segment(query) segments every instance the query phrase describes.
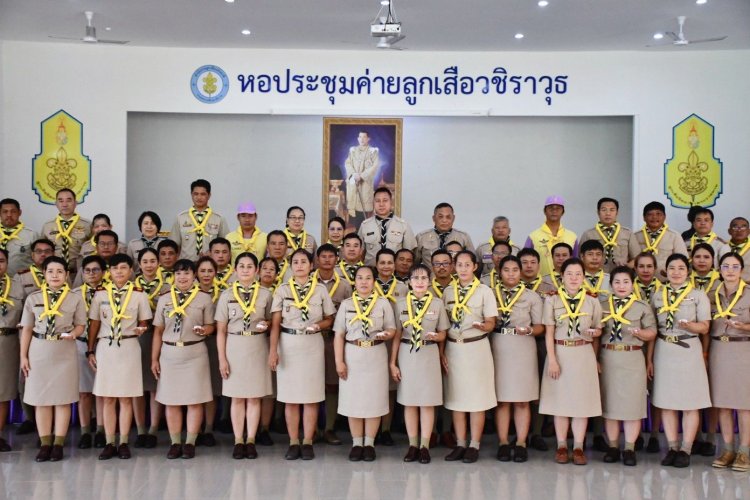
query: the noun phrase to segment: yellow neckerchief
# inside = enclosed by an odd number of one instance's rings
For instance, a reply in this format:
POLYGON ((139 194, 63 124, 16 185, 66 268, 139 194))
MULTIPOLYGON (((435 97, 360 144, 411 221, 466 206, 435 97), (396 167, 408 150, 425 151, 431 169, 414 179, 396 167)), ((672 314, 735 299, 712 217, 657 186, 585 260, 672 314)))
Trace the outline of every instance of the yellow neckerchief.
POLYGON ((95 235, 92 235, 92 236, 89 241, 89 242, 92 246, 94 250, 94 254, 97 254, 97 244, 95 240, 95 235))
POLYGON ((6 304, 12 308, 15 304, 13 300, 8 298, 10 293, 11 285, 11 281, 8 275, 4 273, 3 278, 3 291, 1 296, 0 294, 0 304, 6 304))
POLYGON ((584 271, 585 277, 583 284, 583 288, 590 294, 597 295, 602 293, 607 294, 607 291, 601 288, 604 283, 604 273, 602 269, 597 273, 593 275, 584 271), (591 284, 590 278, 596 278, 596 284, 591 284))
POLYGON ((617 246, 617 239, 621 230, 621 225, 616 222, 613 226, 615 230, 611 239, 607 237, 606 232, 602 229, 605 227, 613 227, 611 226, 606 226, 602 223, 598 222, 595 228, 601 239, 605 248, 605 255, 607 248, 614 250, 617 246))
POLYGON ((250 286, 249 290, 245 290, 239 281, 235 281, 232 286, 233 295, 239 304, 243 312, 243 320, 248 320, 255 311, 255 307, 258 296, 259 285, 257 281, 250 286), (245 302, 240 293, 251 293, 252 297, 249 303, 245 302))
POLYGON ((172 317, 178 314, 180 317, 184 317, 186 313, 186 309, 198 294, 200 290, 199 286, 197 284, 193 284, 193 288, 189 291, 189 295, 182 305, 179 305, 178 299, 177 295, 178 291, 177 287, 173 285, 170 289, 170 296, 172 300, 173 310, 168 313, 168 317, 172 317))
POLYGON ((303 229, 301 233, 302 239, 300 245, 296 245, 295 238, 300 237, 294 235, 290 232, 288 227, 286 227, 283 232, 285 233, 288 242, 293 251, 298 250, 296 249, 301 248, 306 249, 307 236, 307 232, 303 229))
POLYGON ((474 278, 468 291, 465 296, 463 301, 459 301, 459 289, 463 288, 458 280, 456 280, 450 284, 454 287, 455 299, 451 313, 451 317, 454 323, 458 323, 459 319, 458 314, 461 309, 465 310, 467 314, 472 312, 467 305, 468 302, 481 282, 478 279, 474 278))
POLYGON ((499 305, 497 309, 502 313, 509 315, 512 313, 513 307, 527 289, 525 287, 521 282, 513 288, 518 288, 518 290, 511 300, 506 304, 504 300, 504 296, 503 292, 510 293, 513 289, 509 290, 501 283, 499 283, 493 288, 499 305))
POLYGON ((650 300, 650 299, 654 292, 658 292, 663 285, 658 279, 652 278, 651 284, 646 285, 636 276, 634 289, 634 293, 639 300, 650 300), (645 297, 642 293, 647 290, 649 291, 649 296, 645 297))
POLYGON ((204 214, 202 222, 199 224, 195 216, 195 214, 199 212, 193 205, 188 212, 188 214, 194 227, 188 233, 200 233, 202 236, 206 234, 206 227, 211 216, 213 212, 211 208, 207 206, 203 212, 204 214))
POLYGON ((25 228, 24 223, 20 222, 13 228, 6 228, 3 225, 0 231, 0 248, 7 248, 7 244, 13 239, 19 239, 18 234, 25 228), (12 230, 11 234, 6 234, 6 230, 12 230))
POLYGON ((283 259, 283 263, 280 267, 280 270, 275 280, 273 287, 274 289, 278 287, 283 283, 283 279, 285 274, 289 267, 289 263, 287 259, 283 259))
POLYGON ((342 272, 343 277, 348 281, 350 285, 354 286, 354 279, 350 279, 346 268, 354 266, 356 267, 360 267, 364 265, 364 263, 360 261, 355 264, 349 264, 342 260, 339 263, 339 267, 342 272))
POLYGON ((375 283, 375 288, 377 293, 384 298, 385 298, 394 303, 396 302, 396 298, 393 295, 396 289, 398 281, 393 274, 390 280, 391 284, 387 292, 385 292, 380 284, 376 278, 375 283))
POLYGON ((711 231, 709 234, 703 237, 697 236, 697 233, 694 233, 689 240, 690 244, 688 248, 688 252, 692 252, 692 250, 697 243, 704 243, 711 244, 717 237, 715 232, 711 231))
POLYGON ((41 288, 45 282, 43 273, 36 265, 32 264, 30 267, 30 271, 34 282, 37 288, 41 288))
POLYGON ((72 231, 80 220, 80 216, 75 212, 70 220, 71 221, 67 229, 63 229, 62 221, 63 221, 62 217, 59 213, 55 220, 59 232, 55 237, 56 240, 62 238, 68 241, 68 244, 73 244, 73 239, 71 236, 72 231))
MULTIPOLYGON (((334 285, 328 292, 329 295, 332 299, 340 283, 340 278, 336 272, 332 272, 332 278, 334 281, 334 285)), ((320 277, 319 270, 316 270, 315 275, 317 280, 320 281, 320 277)))
POLYGON ((538 275, 533 281, 529 282, 528 282, 521 280, 521 283, 525 288, 535 292, 537 291, 542 281, 542 277, 538 275))
POLYGON ((558 294, 566 311, 567 312, 559 317, 560 320, 567 318, 574 321, 577 324, 579 317, 588 315, 588 313, 580 312, 585 301, 585 289, 581 288, 578 292, 575 297, 569 297, 565 288, 562 287, 558 289, 558 294), (575 311, 571 310, 568 300, 577 300, 578 302, 575 311))
POLYGON ((155 309, 155 300, 159 293, 164 283, 161 277, 157 271, 156 279, 147 282, 143 274, 139 274, 136 278, 136 282, 139 286, 139 288, 143 289, 146 293, 152 310, 155 309))
POLYGON ((116 287, 113 282, 106 287, 109 303, 112 310, 112 318, 110 323, 112 331, 111 335, 111 339, 120 340, 122 336, 122 330, 119 331, 117 336, 115 336, 115 331, 118 324, 120 324, 123 319, 131 319, 131 317, 125 314, 134 289, 134 284, 129 280, 120 290, 126 290, 125 297, 121 300, 119 308, 117 306, 113 296, 116 287))
POLYGON ((490 288, 494 289, 497 284, 497 277, 496 279, 497 273, 494 267, 490 273, 490 288))
POLYGON ((552 282, 556 289, 560 289, 562 286, 561 282, 557 280, 561 280, 561 274, 558 272, 553 270, 548 276, 550 276, 552 282))
POLYGON ((720 277, 720 273, 714 269, 709 272, 709 275, 705 277, 699 277, 695 271, 691 271, 690 281, 691 285, 696 289, 701 290, 707 292, 712 288, 714 284, 720 277), (696 283, 696 278, 705 278, 709 278, 708 284, 704 287, 698 286, 696 283))
POLYGON ((243 251, 252 253, 254 249, 254 245, 257 238, 262 232, 258 227, 255 227, 255 231, 249 240, 245 237, 242 228, 238 227, 236 231, 238 238, 238 242, 242 247, 243 251))
MULTIPOLYGON (((301 301, 296 289, 294 277, 290 277, 288 282, 294 302, 294 306, 300 310, 308 310, 309 308, 308 304, 314 293, 317 285, 317 278, 314 273, 312 276, 312 282, 307 293, 305 297, 303 297, 301 301)), ((303 288, 306 285, 302 285, 303 288)))
POLYGON ((684 290, 676 299, 674 303, 670 304, 668 299, 671 295, 672 288, 670 284, 665 285, 662 289, 662 294, 663 306, 659 309, 658 313, 671 313, 673 316, 678 310, 679 306, 686 296, 693 290, 693 286, 688 282, 683 285, 684 290))
POLYGON ((656 240, 652 241, 650 235, 650 230, 649 232, 646 225, 644 225, 641 231, 644 238, 645 249, 642 251, 647 252, 651 252, 655 255, 658 255, 658 246, 661 241, 666 233, 668 229, 668 225, 665 223, 660 229, 655 232, 658 234, 656 240))
POLYGON ((216 303, 223 290, 216 286, 212 286, 206 293, 209 293, 211 296, 212 303, 216 303))
POLYGON ((727 318, 738 316, 732 312, 733 308, 741 298, 746 284, 744 280, 740 280, 735 296, 731 301, 726 309, 722 309, 719 291, 725 285, 722 282, 717 288, 715 292, 715 304, 717 312, 712 319, 727 318))
POLYGON ((87 312, 88 311, 89 311, 91 303, 91 300, 93 300, 93 294, 89 300, 89 296, 88 292, 91 287, 87 284, 85 283, 81 285, 81 293, 84 303, 87 312))
MULTIPOLYGON (((638 298, 633 292, 629 297, 628 300, 621 308, 617 309, 614 304, 615 296, 611 294, 608 299, 609 309, 609 314, 602 318, 601 322, 604 324, 611 319, 622 324, 628 325, 632 323, 629 320, 625 319, 624 315, 638 298)), ((622 300, 623 298, 618 297, 616 298, 622 300)))
POLYGON ((406 299, 407 311, 409 319, 403 323, 403 329, 411 325, 415 331, 419 332, 423 331, 422 321, 430 306, 433 296, 428 290, 422 300, 425 300, 423 307, 417 311, 416 317, 414 314, 413 301, 419 301, 411 290, 407 295, 406 299))
POLYGON ((495 244, 502 242, 507 242, 511 247, 511 251, 514 244, 510 238, 509 239, 504 241, 502 240, 495 241, 493 237, 491 235, 488 241, 490 246, 490 253, 495 244))
POLYGON ((444 293, 445 288, 453 284, 455 280, 452 278, 450 282, 446 285, 444 286, 439 283, 436 279, 437 278, 433 278, 432 281, 432 287, 436 294, 438 298, 442 298, 444 293))
POLYGON ((329 238, 326 242, 327 244, 331 244, 333 246, 338 250, 340 250, 343 245, 343 243, 338 243, 340 244, 333 243, 329 238))
POLYGON ((374 308, 378 298, 377 293, 371 293, 370 298, 370 302, 366 309, 363 311, 361 304, 363 300, 356 291, 354 291, 352 297, 353 306, 355 311, 355 315, 349 322, 350 325, 359 319, 362 323, 363 327, 366 331, 367 327, 372 326, 372 320, 369 316, 374 308))
POLYGON ((222 291, 230 287, 228 281, 231 277, 234 270, 231 264, 227 266, 226 270, 222 272, 218 272, 214 278, 213 283, 214 283, 214 287, 218 288, 222 291), (220 279, 219 276, 221 273, 222 277, 220 279))
POLYGON ((742 257, 750 248, 750 237, 742 243, 735 245, 729 242, 730 250, 736 253, 742 257), (741 249, 737 249, 741 247, 741 249))
POLYGON ((59 310, 70 289, 66 282, 61 288, 61 294, 52 306, 49 304, 48 287, 46 283, 44 283, 41 288, 42 296, 43 294, 44 311, 40 314, 39 319, 40 320, 46 317, 52 318, 54 316, 64 316, 59 310))
POLYGON ((165 269, 161 266, 159 266, 156 273, 157 277, 162 283, 166 283, 170 285, 170 286, 174 284, 174 271, 169 271, 165 269), (166 273, 169 275, 165 278, 164 274, 166 273))
POLYGON ((566 231, 561 222, 558 229, 557 235, 553 235, 551 230, 545 221, 541 228, 542 231, 548 233, 550 236, 546 244, 549 255, 550 261, 552 256, 552 247, 558 243, 563 241, 563 237, 566 231))

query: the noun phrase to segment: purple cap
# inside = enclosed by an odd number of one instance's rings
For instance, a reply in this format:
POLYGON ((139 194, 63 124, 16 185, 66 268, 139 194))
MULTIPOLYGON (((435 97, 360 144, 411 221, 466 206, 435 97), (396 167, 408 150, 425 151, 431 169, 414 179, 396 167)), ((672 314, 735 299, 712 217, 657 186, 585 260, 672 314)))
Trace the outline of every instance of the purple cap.
POLYGON ((244 203, 240 203, 237 209, 237 214, 255 214, 257 213, 255 205, 251 202, 242 202, 244 203))
POLYGON ((545 203, 545 207, 552 205, 559 205, 564 207, 565 205, 564 199, 561 196, 557 195, 551 195, 546 198, 545 203))

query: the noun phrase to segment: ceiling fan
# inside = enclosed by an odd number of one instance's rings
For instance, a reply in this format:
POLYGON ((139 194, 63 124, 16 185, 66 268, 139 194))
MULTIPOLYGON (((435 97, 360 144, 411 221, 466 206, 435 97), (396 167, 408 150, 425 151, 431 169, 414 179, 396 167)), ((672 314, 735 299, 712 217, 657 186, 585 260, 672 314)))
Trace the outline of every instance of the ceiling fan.
POLYGON ((98 39, 96 36, 96 28, 94 27, 92 22, 94 13, 91 11, 84 12, 87 22, 85 28, 85 35, 83 38, 69 37, 53 35, 47 35, 51 38, 55 39, 74 40, 81 41, 85 43, 123 44, 127 44, 130 41, 114 40, 110 40, 98 39))
POLYGON ((406 37, 402 35, 398 35, 400 36, 395 36, 381 37, 376 46, 377 48, 381 49, 400 50, 404 50, 406 47, 399 47, 393 46, 397 43, 406 37))
POLYGON ((701 43, 714 42, 720 41, 726 39, 727 35, 701 39, 687 39, 684 33, 684 25, 686 20, 686 16, 678 16, 677 18, 679 29, 677 33, 669 31, 663 34, 672 39, 671 42, 649 45, 650 46, 659 46, 668 45, 683 46, 701 43))

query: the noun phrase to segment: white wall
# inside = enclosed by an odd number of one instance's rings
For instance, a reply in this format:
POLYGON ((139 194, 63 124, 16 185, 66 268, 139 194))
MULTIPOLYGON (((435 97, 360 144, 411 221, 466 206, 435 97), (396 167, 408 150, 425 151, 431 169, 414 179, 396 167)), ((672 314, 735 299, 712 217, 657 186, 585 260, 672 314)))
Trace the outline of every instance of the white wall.
MULTIPOLYGON (((143 48, 5 42, 0 46, 2 106, 2 193, 16 196, 26 208, 25 220, 36 227, 55 212, 52 207, 38 207, 30 186, 30 161, 39 148, 39 121, 62 107, 85 124, 84 150, 94 160, 93 189, 80 211, 87 215, 106 210, 119 228, 126 225, 126 193, 127 111, 198 113, 244 113, 310 115, 395 115, 399 116, 487 114, 505 116, 634 116, 633 212, 652 198, 667 202, 663 194, 662 164, 672 154, 671 127, 693 112, 716 125, 716 152, 724 164, 724 193, 715 208, 721 233, 733 215, 750 213, 746 187, 750 182, 749 100, 744 95, 750 76, 750 51, 685 52, 497 53, 473 53, 276 51, 143 48), (418 105, 411 107, 401 97, 345 96, 333 107, 322 96, 287 94, 242 95, 235 79, 226 100, 214 105, 201 104, 191 95, 188 84, 191 73, 201 64, 219 64, 233 78, 239 73, 276 73, 289 67, 298 72, 325 74, 360 74, 367 66, 372 73, 440 75, 444 67, 458 65, 462 73, 488 74, 498 65, 515 74, 569 74, 569 90, 549 107, 540 96, 481 95, 420 97, 418 105)), ((676 227, 684 226, 684 210, 668 210, 676 227)), ((310 189, 320 192, 320 178, 316 175, 310 189)), ((415 187, 405 186, 405 197, 413 196, 415 187)), ((541 200, 531 200, 529 209, 534 211, 541 200)), ((587 226, 586 221, 575 221, 574 226, 587 226)))

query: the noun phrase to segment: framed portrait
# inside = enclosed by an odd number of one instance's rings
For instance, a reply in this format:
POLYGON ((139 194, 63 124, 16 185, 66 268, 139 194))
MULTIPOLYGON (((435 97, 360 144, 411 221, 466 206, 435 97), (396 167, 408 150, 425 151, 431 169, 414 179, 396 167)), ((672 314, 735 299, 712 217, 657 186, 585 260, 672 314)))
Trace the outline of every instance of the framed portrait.
POLYGON ((394 213, 400 216, 402 148, 402 118, 346 118, 324 117, 323 156, 322 235, 327 235, 327 226, 330 219, 337 216, 345 221, 346 232, 356 231, 363 220, 373 215, 373 192, 380 187, 388 187, 393 194, 394 213))

